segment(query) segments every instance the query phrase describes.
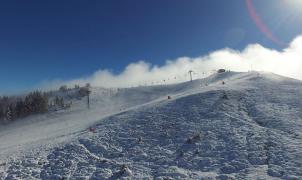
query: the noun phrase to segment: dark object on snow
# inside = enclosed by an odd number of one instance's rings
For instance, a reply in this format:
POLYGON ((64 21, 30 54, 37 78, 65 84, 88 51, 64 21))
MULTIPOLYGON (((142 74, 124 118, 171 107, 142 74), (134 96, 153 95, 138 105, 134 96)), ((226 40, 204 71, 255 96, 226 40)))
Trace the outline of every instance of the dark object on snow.
POLYGON ((119 175, 122 176, 131 176, 132 175, 132 171, 130 169, 127 165, 123 164, 121 167, 120 172, 119 170, 119 175))
POLYGON ((179 157, 183 157, 184 155, 184 151, 180 150, 179 149, 178 156, 179 157))
POLYGON ((222 81, 222 85, 225 85, 225 83, 226 82, 222 81))
POLYGON ((193 143, 193 139, 192 138, 188 138, 186 141, 187 144, 192 144, 193 143))
POLYGON ((186 141, 187 144, 192 144, 197 142, 201 140, 201 135, 200 134, 196 134, 192 137, 189 137, 186 141))
POLYGON ((191 138, 195 141, 200 141, 201 139, 201 134, 196 134, 191 138))
POLYGON ((0 166, 5 166, 6 165, 5 161, 4 163, 1 163, 0 166))
POLYGON ((224 69, 220 69, 216 72, 219 73, 223 73, 227 71, 224 69))
POLYGON ((227 99, 229 99, 226 93, 224 91, 222 98, 223 99, 229 100, 227 99))
POLYGON ((90 127, 89 130, 91 132, 96 133, 96 128, 94 127, 90 127))
POLYGON ((172 99, 171 96, 168 96, 168 99, 172 99))
POLYGON ((139 137, 138 139, 138 143, 141 143, 142 141, 142 137, 139 137))

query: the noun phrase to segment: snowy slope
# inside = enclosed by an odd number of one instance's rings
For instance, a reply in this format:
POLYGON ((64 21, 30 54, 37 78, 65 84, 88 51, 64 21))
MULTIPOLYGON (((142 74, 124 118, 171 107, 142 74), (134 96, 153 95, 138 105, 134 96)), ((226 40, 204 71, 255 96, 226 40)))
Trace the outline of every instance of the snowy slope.
POLYGON ((302 179, 302 134, 300 130, 302 125, 302 82, 272 74, 255 72, 247 73, 236 73, 228 72, 192 82, 166 86, 143 87, 126 89, 114 90, 95 88, 92 95, 92 109, 86 110, 85 99, 77 102, 70 110, 32 117, 0 129, 0 175, 1 179, 121 179, 245 179, 302 179), (167 100, 167 95, 172 96, 171 100, 167 100), (93 127, 91 132, 87 127, 93 127), (226 84, 222 85, 223 80, 226 84))
MULTIPOLYGON (((192 83, 187 83, 165 86, 142 87, 122 89, 93 88, 91 96, 91 109, 87 110, 87 102, 86 98, 74 101, 72 107, 69 109, 33 116, 17 121, 5 126, 0 126, 0 159, 6 158, 10 154, 24 153, 28 149, 32 150, 32 146, 38 146, 38 151, 41 147, 47 149, 53 145, 67 140, 77 132, 87 128, 96 122, 105 117, 124 111, 131 109, 149 102, 164 99, 169 95, 178 93, 182 93, 200 86, 203 83, 199 80, 197 80, 192 83)), ((68 92, 65 96, 74 96, 74 92, 68 92)), ((209 78, 211 82, 215 82, 216 77, 214 76, 209 78)), ((54 92, 54 95, 64 96, 61 92, 54 92)), ((67 98, 68 103, 69 98, 67 98)))

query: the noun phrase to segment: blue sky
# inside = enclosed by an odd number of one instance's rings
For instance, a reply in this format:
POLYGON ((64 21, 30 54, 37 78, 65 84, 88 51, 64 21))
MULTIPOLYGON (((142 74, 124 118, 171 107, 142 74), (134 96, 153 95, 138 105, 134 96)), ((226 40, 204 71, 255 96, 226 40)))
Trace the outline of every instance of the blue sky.
MULTIPOLYGON (((195 57, 226 47, 241 50, 249 44, 258 43, 268 48, 283 49, 264 35, 254 23, 248 12, 245 0, 154 0, 150 1, 136 0, 98 0, 92 1, 72 0, 57 0, 47 1, 35 0, 19 1, 11 0, 0 3, 0 92, 13 92, 31 88, 43 81, 57 79, 67 80, 87 76, 100 69, 109 69, 115 73, 121 72, 129 63, 141 60, 158 65, 163 65, 167 59, 175 59, 182 56, 195 57)), ((301 9, 294 7, 288 3, 284 5, 284 0, 252 0, 259 15, 274 35, 283 42, 288 43, 298 35, 302 33, 301 9)))

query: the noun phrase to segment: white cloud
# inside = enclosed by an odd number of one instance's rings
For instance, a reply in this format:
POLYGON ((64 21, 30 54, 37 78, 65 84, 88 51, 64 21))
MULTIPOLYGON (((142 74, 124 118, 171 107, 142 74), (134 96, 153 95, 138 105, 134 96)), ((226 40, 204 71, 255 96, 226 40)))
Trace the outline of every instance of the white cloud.
POLYGON ((140 61, 130 64, 119 74, 114 74, 107 70, 100 70, 94 73, 90 76, 69 81, 60 81, 44 82, 44 87, 53 88, 63 84, 73 85, 76 84, 84 84, 88 82, 95 86, 110 87, 128 87, 148 84, 173 83, 189 80, 188 71, 192 70, 197 74, 194 74, 195 78, 207 75, 215 69, 223 68, 235 71, 246 71, 250 70, 252 65, 253 70, 263 71, 267 71, 286 76, 302 80, 302 36, 296 38, 290 43, 288 47, 280 51, 266 48, 258 44, 253 44, 248 46, 242 51, 238 51, 227 48, 215 51, 207 55, 193 58, 189 57, 183 57, 173 60, 167 60, 164 66, 153 65, 144 61, 140 61))

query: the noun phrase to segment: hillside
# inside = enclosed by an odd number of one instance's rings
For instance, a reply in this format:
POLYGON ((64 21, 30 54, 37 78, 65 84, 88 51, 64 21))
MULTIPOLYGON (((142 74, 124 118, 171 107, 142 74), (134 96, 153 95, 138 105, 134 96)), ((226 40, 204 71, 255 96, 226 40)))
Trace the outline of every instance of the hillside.
POLYGON ((300 130, 302 126, 302 82, 273 74, 260 72, 238 73, 228 72, 221 74, 217 74, 201 80, 179 84, 165 86, 143 87, 123 89, 111 89, 93 88, 91 98, 91 109, 87 111, 85 99, 76 101, 70 109, 31 117, 6 126, 2 126, 0 130, 0 179, 147 179, 253 179, 257 178, 268 179, 302 179, 302 134, 300 130), (168 95, 173 98, 168 100, 168 95))

